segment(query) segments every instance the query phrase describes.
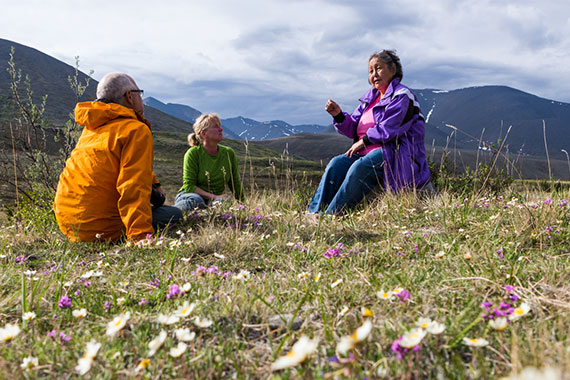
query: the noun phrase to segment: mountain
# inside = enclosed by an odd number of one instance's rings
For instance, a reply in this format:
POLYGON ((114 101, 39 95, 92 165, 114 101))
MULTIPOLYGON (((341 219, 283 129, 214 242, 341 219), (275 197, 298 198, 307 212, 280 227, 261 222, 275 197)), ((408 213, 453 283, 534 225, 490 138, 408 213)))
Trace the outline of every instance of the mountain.
POLYGON ((450 134, 453 130, 447 124, 454 126, 459 130, 451 143, 463 148, 475 149, 479 148, 479 140, 484 130, 482 139, 485 147, 491 144, 498 146, 498 139, 504 139, 508 128, 512 125, 511 131, 504 142, 510 152, 526 155, 546 156, 543 131, 543 119, 546 125, 546 137, 550 155, 560 158, 566 158, 561 149, 570 151, 570 141, 567 136, 570 132, 570 104, 549 100, 505 86, 483 86, 459 89, 451 91, 443 91, 430 89, 414 90, 426 119, 426 143, 430 143, 432 138, 435 139, 435 145, 444 146, 446 141, 442 136, 450 134))
MULTIPOLYGON (((36 104, 40 102, 43 95, 48 94, 44 116, 55 125, 63 125, 69 118, 69 113, 73 111, 77 100, 68 83, 68 77, 75 75, 75 68, 35 49, 4 39, 0 39, 0 111, 1 109, 0 119, 8 120, 13 116, 12 95, 10 84, 10 76, 6 70, 10 56, 11 47, 15 47, 14 60, 16 66, 22 73, 22 85, 25 75, 29 76, 33 93, 33 99, 36 104)), ((178 132, 185 132, 193 130, 191 124, 167 114, 152 107, 145 107, 145 117, 151 122, 153 130, 158 130, 178 132)), ((96 97, 95 93, 98 82, 92 79, 84 94, 78 101, 94 100, 96 97)), ((80 71, 78 75, 79 81, 85 83, 87 75, 80 71)), ((0 123, 0 133, 4 134, 5 123, 0 123)))
POLYGON ((239 117, 231 118, 222 120, 222 125, 227 131, 228 129, 237 135, 240 139, 255 140, 262 140, 281 137, 288 136, 300 133, 309 132, 318 133, 326 128, 323 126, 312 124, 294 126, 280 120, 260 122, 240 116, 239 117))

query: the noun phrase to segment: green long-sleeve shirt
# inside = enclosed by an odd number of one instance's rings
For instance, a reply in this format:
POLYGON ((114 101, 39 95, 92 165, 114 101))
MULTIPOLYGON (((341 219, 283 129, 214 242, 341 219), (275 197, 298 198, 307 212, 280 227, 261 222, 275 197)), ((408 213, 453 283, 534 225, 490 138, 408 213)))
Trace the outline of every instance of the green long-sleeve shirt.
POLYGON ((220 195, 224 193, 226 183, 233 193, 236 199, 243 200, 244 196, 238 170, 237 158, 235 152, 229 147, 218 145, 218 151, 217 155, 213 156, 206 152, 203 146, 201 145, 189 148, 184 156, 183 175, 183 184, 181 191, 188 193, 194 193, 197 187, 216 195, 220 195))

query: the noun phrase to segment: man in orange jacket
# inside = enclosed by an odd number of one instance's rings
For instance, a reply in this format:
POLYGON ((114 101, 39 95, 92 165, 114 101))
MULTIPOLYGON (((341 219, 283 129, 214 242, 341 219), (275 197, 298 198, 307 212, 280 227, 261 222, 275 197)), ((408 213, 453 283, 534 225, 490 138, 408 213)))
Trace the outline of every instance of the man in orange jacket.
POLYGON ((183 216, 180 209, 170 206, 151 206, 151 192, 154 187, 161 195, 165 195, 153 172, 153 141, 149 122, 143 117, 144 107, 142 96, 143 92, 131 77, 123 73, 109 73, 103 77, 97 87, 97 101, 78 103, 75 110, 76 122, 85 127, 60 176, 54 204, 55 215, 61 231, 72 241, 95 241, 99 240, 114 241, 126 236, 129 241, 138 241, 154 233, 155 229, 177 221, 183 216))

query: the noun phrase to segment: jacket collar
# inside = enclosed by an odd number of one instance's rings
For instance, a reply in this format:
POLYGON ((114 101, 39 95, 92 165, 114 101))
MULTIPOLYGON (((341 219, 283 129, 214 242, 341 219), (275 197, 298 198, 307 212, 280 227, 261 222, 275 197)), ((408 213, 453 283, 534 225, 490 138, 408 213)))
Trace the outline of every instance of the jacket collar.
MULTIPOLYGON (((390 83, 385 93, 383 98, 380 103, 385 105, 386 99, 390 99, 394 91, 394 88, 400 83, 400 79, 395 77, 390 83)), ((369 104, 377 97, 379 92, 376 88, 372 87, 366 94, 362 96, 359 100, 364 103, 369 104)))

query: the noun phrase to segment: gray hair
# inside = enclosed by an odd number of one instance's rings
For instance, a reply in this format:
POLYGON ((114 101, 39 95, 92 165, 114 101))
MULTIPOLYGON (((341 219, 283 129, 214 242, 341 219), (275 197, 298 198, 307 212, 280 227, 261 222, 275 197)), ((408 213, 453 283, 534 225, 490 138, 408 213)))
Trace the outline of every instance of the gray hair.
POLYGON ((136 86, 133 79, 125 73, 113 72, 105 75, 98 84, 96 94, 97 98, 112 103, 123 104, 123 97, 126 92, 135 88, 136 86))
POLYGON ((398 77, 401 81, 403 77, 403 71, 400 59, 397 55, 395 50, 383 50, 376 52, 371 55, 368 61, 369 62, 374 58, 381 60, 385 64, 395 71, 394 77, 398 77))

